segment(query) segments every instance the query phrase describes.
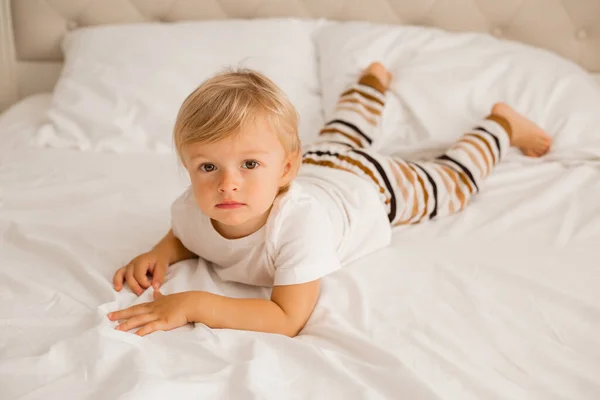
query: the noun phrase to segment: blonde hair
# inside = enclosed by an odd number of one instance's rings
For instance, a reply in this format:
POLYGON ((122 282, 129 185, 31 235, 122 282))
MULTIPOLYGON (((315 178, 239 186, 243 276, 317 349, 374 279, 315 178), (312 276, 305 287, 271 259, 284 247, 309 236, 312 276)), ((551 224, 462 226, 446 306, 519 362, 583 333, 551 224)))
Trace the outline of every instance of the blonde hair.
POLYGON ((280 88, 271 80, 259 72, 248 69, 235 69, 222 72, 205 81, 185 99, 178 113, 174 128, 174 142, 177 153, 183 163, 182 151, 185 146, 192 143, 213 143, 239 133, 247 123, 260 116, 265 116, 271 127, 277 134, 287 154, 291 155, 299 153, 301 146, 298 134, 298 115, 294 106, 280 88))

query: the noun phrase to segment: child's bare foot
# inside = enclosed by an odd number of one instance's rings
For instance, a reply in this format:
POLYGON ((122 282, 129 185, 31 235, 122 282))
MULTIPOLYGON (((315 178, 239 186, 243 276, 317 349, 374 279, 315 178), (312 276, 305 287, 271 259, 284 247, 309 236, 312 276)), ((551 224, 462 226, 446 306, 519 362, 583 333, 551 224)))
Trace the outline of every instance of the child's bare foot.
POLYGON ((550 136, 541 128, 536 124, 504 103, 496 103, 492 109, 492 115, 496 115, 505 118, 509 123, 512 129, 511 141, 511 145, 519 148, 526 156, 533 157, 538 157, 542 156, 548 152, 550 148, 552 140, 550 136))
POLYGON ((381 84, 385 92, 389 86, 390 82, 392 78, 392 75, 381 62, 373 62, 363 71, 361 77, 363 77, 367 75, 371 75, 375 77, 381 84))

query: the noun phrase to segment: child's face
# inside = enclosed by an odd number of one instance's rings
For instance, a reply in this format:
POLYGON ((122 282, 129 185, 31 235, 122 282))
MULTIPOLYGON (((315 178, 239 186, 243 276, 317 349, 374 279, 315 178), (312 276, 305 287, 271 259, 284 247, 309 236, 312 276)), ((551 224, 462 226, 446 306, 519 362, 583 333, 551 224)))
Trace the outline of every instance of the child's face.
POLYGON ((193 143, 184 147, 181 153, 190 177, 196 202, 200 209, 213 220, 216 228, 223 234, 241 236, 249 234, 261 227, 266 220, 271 206, 280 188, 291 181, 294 171, 292 158, 288 157, 278 137, 264 118, 258 118, 244 127, 240 133, 211 144, 193 143))

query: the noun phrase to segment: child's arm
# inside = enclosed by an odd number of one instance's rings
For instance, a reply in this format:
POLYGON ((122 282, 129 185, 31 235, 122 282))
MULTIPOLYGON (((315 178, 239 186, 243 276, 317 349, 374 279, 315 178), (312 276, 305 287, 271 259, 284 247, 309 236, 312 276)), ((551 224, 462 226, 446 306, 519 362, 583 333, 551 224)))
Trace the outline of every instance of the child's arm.
POLYGON ((115 290, 120 291, 125 281, 138 296, 142 294, 144 290, 151 286, 147 276, 148 271, 152 274, 152 285, 157 290, 163 282, 168 266, 183 260, 198 257, 182 245, 180 240, 176 237, 171 229, 150 251, 137 256, 126 265, 116 271, 113 280, 115 290))
POLYGON ((311 282, 301 284, 273 287, 271 299, 240 299, 225 297, 205 292, 194 292, 194 300, 190 301, 189 321, 202 323, 212 328, 221 328, 257 331, 269 333, 276 333, 292 337, 296 336, 307 322, 314 308, 318 298, 320 281, 316 280, 311 282))
POLYGON ((143 336, 158 330, 170 330, 191 322, 202 323, 212 328, 222 328, 276 333, 292 337, 296 336, 307 322, 315 306, 319 292, 319 279, 306 283, 273 287, 271 299, 236 299, 199 291, 193 291, 164 295, 157 291, 153 292, 155 301, 133 306, 123 310, 109 313, 108 318, 112 321, 123 321, 116 329, 126 331, 136 328, 140 328, 135 334, 143 336))
POLYGON ((171 265, 176 263, 188 259, 195 258, 198 256, 193 253, 185 247, 182 243, 174 234, 172 228, 168 232, 159 243, 155 245, 152 251, 156 251, 165 256, 168 260, 168 264, 171 265))

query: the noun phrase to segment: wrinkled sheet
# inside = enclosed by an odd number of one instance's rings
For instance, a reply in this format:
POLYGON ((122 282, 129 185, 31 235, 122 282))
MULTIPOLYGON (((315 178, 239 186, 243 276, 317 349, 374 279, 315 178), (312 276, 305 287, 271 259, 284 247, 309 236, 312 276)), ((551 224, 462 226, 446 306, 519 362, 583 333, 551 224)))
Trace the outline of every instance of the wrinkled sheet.
MULTIPOLYGON (((174 156, 161 154, 132 155, 101 154, 25 147, 49 98, 39 96, 12 110, 0 124, 0 399, 70 398, 75 399, 271 399, 294 398, 392 399, 599 399, 600 391, 600 163, 592 160, 530 160, 513 153, 497 170, 465 212, 433 222, 397 229, 390 247, 362 259, 325 278, 318 305, 305 329, 294 339, 276 335, 230 330, 212 330, 200 324, 140 338, 130 333, 115 331, 105 315, 108 311, 150 300, 149 292, 138 298, 128 290, 116 294, 110 282, 115 269, 154 244, 168 228, 170 203, 188 183, 174 156)), ((185 261, 170 268, 163 293, 187 290, 209 290, 234 296, 268 295, 265 290, 221 283, 202 262, 185 261)))

